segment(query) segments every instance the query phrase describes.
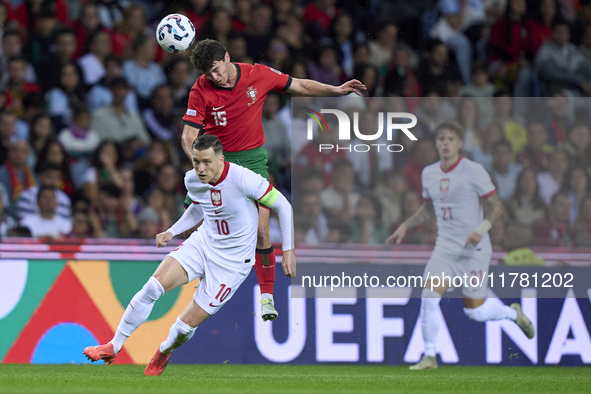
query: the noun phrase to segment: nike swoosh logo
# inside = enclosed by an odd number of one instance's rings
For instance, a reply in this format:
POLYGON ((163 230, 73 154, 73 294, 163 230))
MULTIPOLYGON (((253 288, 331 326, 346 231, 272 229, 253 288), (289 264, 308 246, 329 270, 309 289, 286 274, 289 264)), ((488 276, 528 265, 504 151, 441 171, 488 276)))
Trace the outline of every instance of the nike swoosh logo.
POLYGON ((218 306, 214 305, 213 305, 212 301, 209 305, 211 307, 212 307, 216 308, 222 306, 220 305, 216 305, 218 306))
POLYGON ((224 107, 226 106, 224 105, 222 106, 215 108, 217 107, 213 107, 211 108, 215 111, 223 108, 224 107))
POLYGON ((218 211, 214 211, 214 212, 216 215, 223 212, 222 210, 218 211))

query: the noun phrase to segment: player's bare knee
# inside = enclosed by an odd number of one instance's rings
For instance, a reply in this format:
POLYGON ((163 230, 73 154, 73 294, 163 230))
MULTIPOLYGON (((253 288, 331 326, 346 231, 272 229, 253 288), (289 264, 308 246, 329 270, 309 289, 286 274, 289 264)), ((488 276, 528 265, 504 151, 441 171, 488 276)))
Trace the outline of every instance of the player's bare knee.
POLYGON ((181 314, 178 319, 178 320, 191 327, 195 328, 205 321, 211 315, 202 308, 193 300, 181 314))
POLYGON ((169 256, 167 256, 162 262, 156 270, 153 276, 161 285, 166 293, 167 292, 188 282, 188 274, 180 263, 175 259, 169 256))

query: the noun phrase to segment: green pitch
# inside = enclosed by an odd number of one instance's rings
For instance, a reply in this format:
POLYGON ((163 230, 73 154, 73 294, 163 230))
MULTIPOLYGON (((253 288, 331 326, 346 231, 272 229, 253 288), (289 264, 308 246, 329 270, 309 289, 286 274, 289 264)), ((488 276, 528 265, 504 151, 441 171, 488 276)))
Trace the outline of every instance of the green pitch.
POLYGON ((0 393, 98 393, 121 394, 136 393, 140 394, 159 393, 254 393, 258 394, 279 393, 384 393, 402 392, 407 393, 499 393, 503 392, 522 393, 589 393, 591 385, 591 368, 541 367, 465 367, 445 366, 433 371, 409 371, 407 366, 334 366, 330 365, 308 366, 280 365, 169 365, 161 377, 144 377, 143 366, 107 365, 12 365, 0 364, 0 393))

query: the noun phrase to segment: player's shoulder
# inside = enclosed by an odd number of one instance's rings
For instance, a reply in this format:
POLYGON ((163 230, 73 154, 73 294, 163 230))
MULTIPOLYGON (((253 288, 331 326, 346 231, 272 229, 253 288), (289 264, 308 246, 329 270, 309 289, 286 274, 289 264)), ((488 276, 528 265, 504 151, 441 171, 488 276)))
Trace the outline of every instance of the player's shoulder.
POLYGON ((199 183, 200 185, 200 182, 195 170, 191 169, 185 173, 184 181, 187 188, 191 186, 198 186, 199 183))
POLYGON ((190 90, 190 94, 194 95, 197 94, 203 95, 206 91, 212 90, 212 87, 206 76, 204 74, 197 78, 197 79, 193 85, 190 90))
POLYGON ((230 163, 229 173, 230 177, 241 184, 245 186, 254 186, 254 182, 260 187, 264 184, 265 178, 248 168, 239 165, 234 163, 230 163))
POLYGON ((238 63, 235 63, 240 69, 242 73, 247 72, 249 72, 256 69, 259 64, 258 63, 252 64, 246 63, 242 63, 236 62, 238 63))
POLYGON ((237 178, 242 179, 244 175, 256 174, 253 171, 236 163, 226 162, 229 166, 228 174, 235 178, 237 178))
POLYGON ((440 173, 442 171, 441 168, 441 163, 442 162, 438 161, 434 163, 426 166, 425 166, 422 171, 422 175, 423 177, 431 175, 440 173))
POLYGON ((462 168, 464 171, 477 172, 486 172, 485 168, 479 163, 476 162, 470 159, 463 157, 462 158, 462 168))
POLYGON ((251 66, 253 72, 261 73, 262 72, 271 72, 279 75, 283 75, 284 73, 267 65, 258 63, 255 63, 255 64, 251 66))

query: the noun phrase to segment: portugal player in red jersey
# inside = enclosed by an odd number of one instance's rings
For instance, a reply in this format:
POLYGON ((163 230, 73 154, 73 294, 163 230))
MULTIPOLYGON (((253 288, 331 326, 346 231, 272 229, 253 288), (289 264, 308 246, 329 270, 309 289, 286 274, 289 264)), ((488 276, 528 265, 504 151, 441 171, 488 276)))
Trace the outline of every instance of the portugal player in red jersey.
MULTIPOLYGON (((333 86, 306 79, 297 79, 264 65, 256 64, 232 63, 227 51, 218 41, 207 39, 196 44, 190 57, 191 63, 203 74, 191 88, 187 111, 182 121, 184 125, 182 140, 183 149, 189 158, 192 144, 199 134, 215 134, 220 140, 224 148, 224 155, 226 160, 247 168, 267 178, 267 152, 262 146, 265 141, 261 118, 263 103, 269 91, 273 90, 290 93, 300 96, 311 96, 316 97, 346 95, 352 93, 360 94, 366 87, 357 80, 351 80, 340 86, 333 86)), ((273 295, 273 287, 275 279, 275 258, 270 240, 269 223, 269 209, 260 205, 255 269, 262 293, 261 315, 264 320, 275 320, 278 315, 274 307, 273 295)))

